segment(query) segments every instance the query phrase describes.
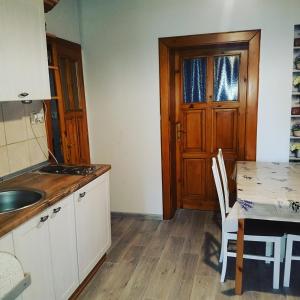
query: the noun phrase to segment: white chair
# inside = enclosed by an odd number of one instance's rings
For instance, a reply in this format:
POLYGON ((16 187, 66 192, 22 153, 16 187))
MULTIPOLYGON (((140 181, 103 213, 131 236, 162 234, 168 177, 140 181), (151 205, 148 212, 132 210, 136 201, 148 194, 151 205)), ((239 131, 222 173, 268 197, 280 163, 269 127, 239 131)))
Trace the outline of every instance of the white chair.
POLYGON ((225 164, 223 156, 222 149, 220 148, 219 147, 217 157, 221 175, 223 186, 224 195, 225 201, 225 213, 228 214, 230 210, 229 203, 229 190, 228 181, 225 164))
POLYGON ((293 246, 294 242, 300 242, 300 235, 288 234, 287 233, 286 252, 285 260, 284 275, 284 284, 283 282, 284 287, 289 287, 290 283, 291 262, 292 260, 296 260, 300 261, 300 256, 293 256, 292 254, 293 250, 293 246))
MULTIPOLYGON (((222 180, 222 184, 223 188, 225 203, 225 213, 227 214, 229 213, 231 208, 229 205, 229 199, 230 199, 228 180, 225 164, 223 155, 222 150, 220 147, 218 150, 217 158, 222 180)), ((281 256, 280 261, 283 262, 285 254, 285 240, 286 236, 285 235, 282 237, 281 248, 281 256)), ((266 246, 265 255, 268 257, 272 256, 273 250, 272 243, 267 243, 266 246)), ((266 259, 266 263, 271 263, 271 261, 266 259)), ((220 254, 220 262, 222 262, 222 257, 220 254)), ((221 249, 221 254, 222 252, 222 247, 221 249)))
MULTIPOLYGON (((273 288, 278 290, 279 286, 280 262, 281 237, 284 232, 275 232, 276 226, 272 222, 256 220, 246 220, 244 240, 249 241, 261 242, 274 244, 274 254, 272 257, 244 254, 244 259, 262 260, 264 261, 269 260, 274 262, 273 277, 273 288)), ((222 223, 222 247, 221 254, 223 262, 221 276, 221 282, 224 282, 227 268, 227 257, 236 257, 236 252, 228 252, 228 244, 229 240, 237 240, 237 233, 238 227, 237 220, 229 220, 225 213, 225 202, 219 173, 217 165, 216 159, 212 157, 212 169, 218 196, 221 213, 222 223)))

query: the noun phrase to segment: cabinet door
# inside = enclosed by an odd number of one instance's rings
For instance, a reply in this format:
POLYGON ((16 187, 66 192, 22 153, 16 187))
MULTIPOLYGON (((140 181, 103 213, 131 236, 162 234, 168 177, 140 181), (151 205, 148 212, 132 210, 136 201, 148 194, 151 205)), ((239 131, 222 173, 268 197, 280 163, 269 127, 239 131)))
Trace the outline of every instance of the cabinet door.
POLYGON ((1 85, 0 94, 0 101, 21 100, 29 99, 33 100, 50 99, 50 94, 49 79, 47 61, 45 23, 43 4, 43 0, 0 0, 0 40, 2 41, 0 49, 0 63, 1 67, 0 78, 1 85), (23 93, 29 94, 26 96, 21 94, 23 93))
POLYGON ((111 241, 110 230, 110 218, 109 195, 109 174, 106 173, 79 190, 75 194, 75 205, 76 225, 77 243, 79 278, 80 282, 82 282, 104 254, 110 246, 111 241))
POLYGON ((7 252, 13 254, 14 254, 14 250, 13 243, 12 233, 9 233, 4 236, 0 238, 0 252, 7 252))
POLYGON ((36 299, 53 300, 54 298, 53 282, 51 268, 51 262, 50 251, 48 219, 49 215, 47 210, 41 214, 35 217, 23 224, 13 231, 13 237, 15 250, 15 254, 21 263, 25 272, 30 273, 32 281, 31 285, 23 292, 22 296, 24 300, 32 300, 36 299))
POLYGON ((78 276, 77 254, 76 247, 75 220, 73 195, 72 195, 54 205, 49 209, 50 211, 49 227, 53 275, 55 295, 55 299, 68 299, 75 290, 79 283, 78 276))

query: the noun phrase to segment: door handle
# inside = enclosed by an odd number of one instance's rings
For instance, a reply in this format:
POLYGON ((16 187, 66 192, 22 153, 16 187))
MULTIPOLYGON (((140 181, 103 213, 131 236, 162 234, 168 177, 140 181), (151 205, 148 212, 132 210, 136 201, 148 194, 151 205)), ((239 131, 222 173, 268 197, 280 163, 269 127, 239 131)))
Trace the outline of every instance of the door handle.
POLYGON ((81 198, 85 197, 86 193, 87 192, 83 192, 79 194, 80 198, 81 198))
POLYGON ((182 124, 178 123, 176 125, 176 134, 177 140, 180 140, 181 138, 181 125, 182 124))
POLYGON ((40 218, 40 222, 43 223, 47 221, 49 217, 47 214, 46 216, 44 216, 40 218))
POLYGON ((182 130, 181 129, 181 123, 176 123, 176 136, 177 140, 180 140, 181 138, 181 134, 183 134, 186 132, 182 130))
POLYGON ((24 98, 28 96, 30 94, 26 92, 23 92, 19 94, 18 97, 20 98, 24 98))
POLYGON ((54 208, 53 211, 54 214, 58 213, 61 209, 61 207, 56 207, 58 208, 54 208))

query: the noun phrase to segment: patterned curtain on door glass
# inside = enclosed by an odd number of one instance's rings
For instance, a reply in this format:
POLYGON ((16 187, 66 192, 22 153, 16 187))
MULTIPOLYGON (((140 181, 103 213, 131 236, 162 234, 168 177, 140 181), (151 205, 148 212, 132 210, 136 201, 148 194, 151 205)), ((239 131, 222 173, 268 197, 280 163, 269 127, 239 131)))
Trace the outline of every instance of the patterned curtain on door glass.
POLYGON ((184 102, 187 103, 204 102, 206 95, 206 74, 207 62, 206 58, 195 58, 191 59, 184 59, 183 64, 183 78, 184 98, 184 102))
POLYGON ((220 56, 214 58, 214 101, 237 101, 238 97, 239 68, 240 61, 239 60, 239 56, 235 55, 236 56, 220 56))

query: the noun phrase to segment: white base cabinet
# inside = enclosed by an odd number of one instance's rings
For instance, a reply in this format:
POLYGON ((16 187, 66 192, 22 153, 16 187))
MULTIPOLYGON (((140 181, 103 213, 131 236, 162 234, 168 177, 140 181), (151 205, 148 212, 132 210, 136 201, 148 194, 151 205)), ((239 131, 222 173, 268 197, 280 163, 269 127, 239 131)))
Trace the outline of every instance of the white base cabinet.
POLYGON ((0 238, 0 251, 3 252, 8 252, 14 254, 14 250, 13 241, 12 233, 9 233, 0 238))
POLYGON ((13 231, 14 246, 15 254, 21 263, 25 272, 30 273, 32 282, 31 284, 22 294, 23 300, 32 300, 37 299, 51 300, 55 299, 54 294, 51 266, 51 256, 49 234, 47 219, 49 217, 48 210, 33 218, 13 231))
POLYGON ((111 244, 110 206, 109 187, 109 173, 107 173, 88 184, 79 190, 75 192, 75 207, 76 225, 77 245, 79 276, 80 283, 81 283, 105 253, 111 244))
POLYGON ((95 266, 111 245, 109 177, 108 172, 91 182, 73 194, 65 198, 31 219, 0 239, 0 251, 8 251, 15 254, 20 261, 25 272, 31 274, 32 283, 22 294, 23 300, 39 300, 68 299, 95 266))
POLYGON ((76 289, 79 284, 76 244, 75 221, 73 195, 71 195, 56 204, 50 208, 49 219, 50 247, 51 251, 52 265, 53 279, 54 283, 55 299, 68 299, 76 289))

